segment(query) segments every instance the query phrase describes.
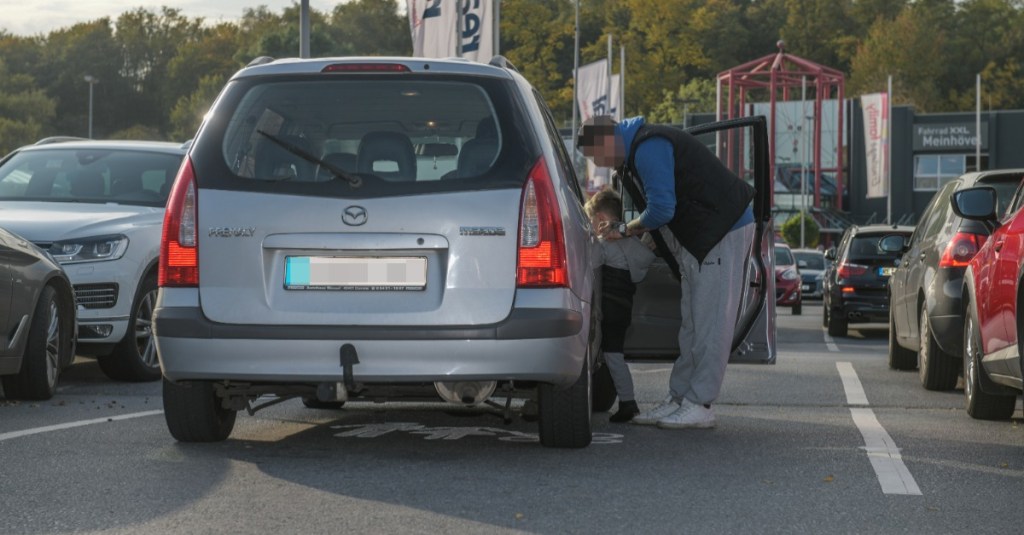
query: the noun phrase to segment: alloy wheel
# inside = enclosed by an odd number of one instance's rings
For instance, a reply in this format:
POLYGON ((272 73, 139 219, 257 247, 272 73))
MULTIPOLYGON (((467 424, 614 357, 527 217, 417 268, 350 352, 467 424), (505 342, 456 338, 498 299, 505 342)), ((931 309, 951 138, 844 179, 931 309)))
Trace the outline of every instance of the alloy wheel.
POLYGON ((138 353, 142 361, 146 366, 155 367, 158 365, 158 361, 155 344, 152 334, 152 327, 153 313, 157 291, 154 289, 149 292, 140 300, 134 327, 136 343, 138 349, 138 353))

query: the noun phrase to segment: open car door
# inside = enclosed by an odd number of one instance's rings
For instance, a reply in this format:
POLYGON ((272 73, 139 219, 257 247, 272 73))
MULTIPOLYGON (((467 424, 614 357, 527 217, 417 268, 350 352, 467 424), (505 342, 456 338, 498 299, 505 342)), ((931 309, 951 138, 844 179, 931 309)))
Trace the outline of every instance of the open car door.
MULTIPOLYGON (((735 174, 754 186, 756 191, 753 204, 756 229, 746 275, 746 281, 729 363, 756 363, 773 364, 776 359, 775 284, 773 259, 774 231, 771 210, 772 180, 769 173, 768 139, 766 121, 762 115, 699 125, 685 130, 704 142, 735 174)), ((678 354, 678 335, 680 319, 680 286, 673 268, 659 253, 643 281, 637 285, 633 308, 632 323, 625 341, 625 354, 632 358, 660 358, 675 359, 678 354)), ((620 188, 625 208, 624 221, 634 219, 645 207, 644 199, 630 196, 627 188, 620 188)))

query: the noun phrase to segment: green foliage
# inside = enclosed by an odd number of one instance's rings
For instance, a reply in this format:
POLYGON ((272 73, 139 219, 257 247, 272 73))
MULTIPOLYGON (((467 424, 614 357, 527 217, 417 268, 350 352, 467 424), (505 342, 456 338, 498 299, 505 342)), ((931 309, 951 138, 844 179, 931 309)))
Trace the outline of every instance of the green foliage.
MULTIPOLYGON (((607 58, 607 35, 613 35, 613 72, 619 72, 619 46, 626 47, 626 115, 644 114, 654 122, 682 122, 684 106, 688 113, 713 111, 715 76, 726 68, 776 52, 776 40, 786 40, 786 51, 847 72, 846 96, 884 90, 887 76, 893 75, 896 104, 910 104, 922 112, 974 110, 975 73, 982 73, 983 105, 992 109, 1024 109, 1024 2, 1013 0, 580 0, 580 64, 607 58)), ((222 83, 256 56, 297 57, 299 6, 294 2, 277 13, 264 6, 242 10, 240 20, 213 24, 175 8, 134 8, 114 18, 101 18, 30 37, 0 32, 0 55, 7 71, 0 84, 0 148, 18 146, 48 135, 87 135, 89 86, 83 77, 94 76, 94 136, 103 138, 132 131, 148 137, 183 139, 191 136, 222 83)), ((501 51, 536 86, 560 125, 568 125, 572 112, 575 5, 574 0, 503 0, 501 6, 501 51)), ((407 18, 399 9, 400 0, 353 0, 336 3, 330 12, 311 11, 311 56, 406 55, 412 53, 407 18)))
MULTIPOLYGON (((801 221, 801 214, 798 213, 789 218, 782 226, 781 230, 783 237, 790 246, 795 248, 800 247, 801 221)), ((804 246, 810 248, 816 247, 820 239, 820 228, 816 221, 808 214, 803 214, 804 230, 804 246)))

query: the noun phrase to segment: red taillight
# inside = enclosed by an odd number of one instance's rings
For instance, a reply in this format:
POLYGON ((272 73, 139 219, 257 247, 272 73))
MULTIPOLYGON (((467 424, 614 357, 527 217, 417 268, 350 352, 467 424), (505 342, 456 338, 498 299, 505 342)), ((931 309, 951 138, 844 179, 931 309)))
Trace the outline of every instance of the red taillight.
POLYGON ((180 168, 169 196, 162 229, 158 284, 162 287, 198 287, 197 228, 197 197, 193 167, 190 158, 186 157, 180 168))
POLYGON ((837 270, 837 278, 841 280, 851 278, 849 277, 864 275, 868 272, 869 268, 868 266, 854 264, 850 264, 843 262, 845 263, 840 264, 837 270))
POLYGON ((563 287, 568 285, 566 253, 559 207, 552 182, 544 161, 542 157, 531 170, 524 187, 521 203, 521 221, 519 231, 519 242, 517 272, 517 287, 563 287))
POLYGON ((379 72, 410 72, 410 70, 405 64, 385 63, 345 63, 343 64, 332 64, 323 68, 321 72, 368 72, 372 73, 379 72))
POLYGON ((966 267, 985 242, 988 237, 969 233, 958 232, 948 244, 939 262, 939 268, 945 268, 966 267))

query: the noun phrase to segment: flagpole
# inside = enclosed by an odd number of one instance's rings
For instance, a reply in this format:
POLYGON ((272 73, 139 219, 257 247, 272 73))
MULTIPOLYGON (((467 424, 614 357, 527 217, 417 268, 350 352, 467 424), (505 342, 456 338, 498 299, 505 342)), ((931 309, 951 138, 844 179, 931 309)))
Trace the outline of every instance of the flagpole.
POLYGON ((806 127, 806 76, 802 76, 801 117, 800 143, 801 147, 801 206, 800 229, 800 247, 805 249, 805 233, 807 174, 807 144, 805 139, 807 130, 806 127))
POLYGON ((979 72, 976 77, 976 144, 976 150, 975 171, 981 171, 981 138, 982 134, 981 129, 981 75, 979 72))
POLYGON ((613 104, 611 100, 612 72, 613 60, 613 37, 611 33, 608 36, 607 50, 608 54, 607 67, 607 87, 606 91, 607 101, 607 113, 614 117, 611 112, 611 108, 613 104))
POLYGON ((575 0, 574 55, 573 87, 572 117, 571 132, 571 136, 573 140, 573 147, 576 148, 576 134, 578 118, 578 80, 579 58, 579 0, 575 0))
POLYGON ((500 12, 501 0, 495 0, 494 7, 494 12, 492 24, 493 24, 493 31, 494 41, 493 45, 494 55, 500 55, 500 12))
POLYGON ((892 174, 890 160, 892 140, 891 134, 892 114, 892 76, 889 74, 887 89, 887 109, 885 125, 886 133, 886 142, 885 146, 886 152, 883 156, 885 160, 885 167, 887 183, 886 191, 887 197, 887 223, 892 225, 892 174))
POLYGON ((456 6, 456 51, 457 57, 462 57, 462 49, 463 31, 462 29, 463 21, 462 0, 456 0, 455 4, 456 6))
POLYGON ((626 72, 625 63, 625 50, 624 46, 620 45, 620 66, 619 95, 620 97, 618 105, 619 114, 618 115, 620 121, 626 117, 625 110, 625 76, 626 72))

